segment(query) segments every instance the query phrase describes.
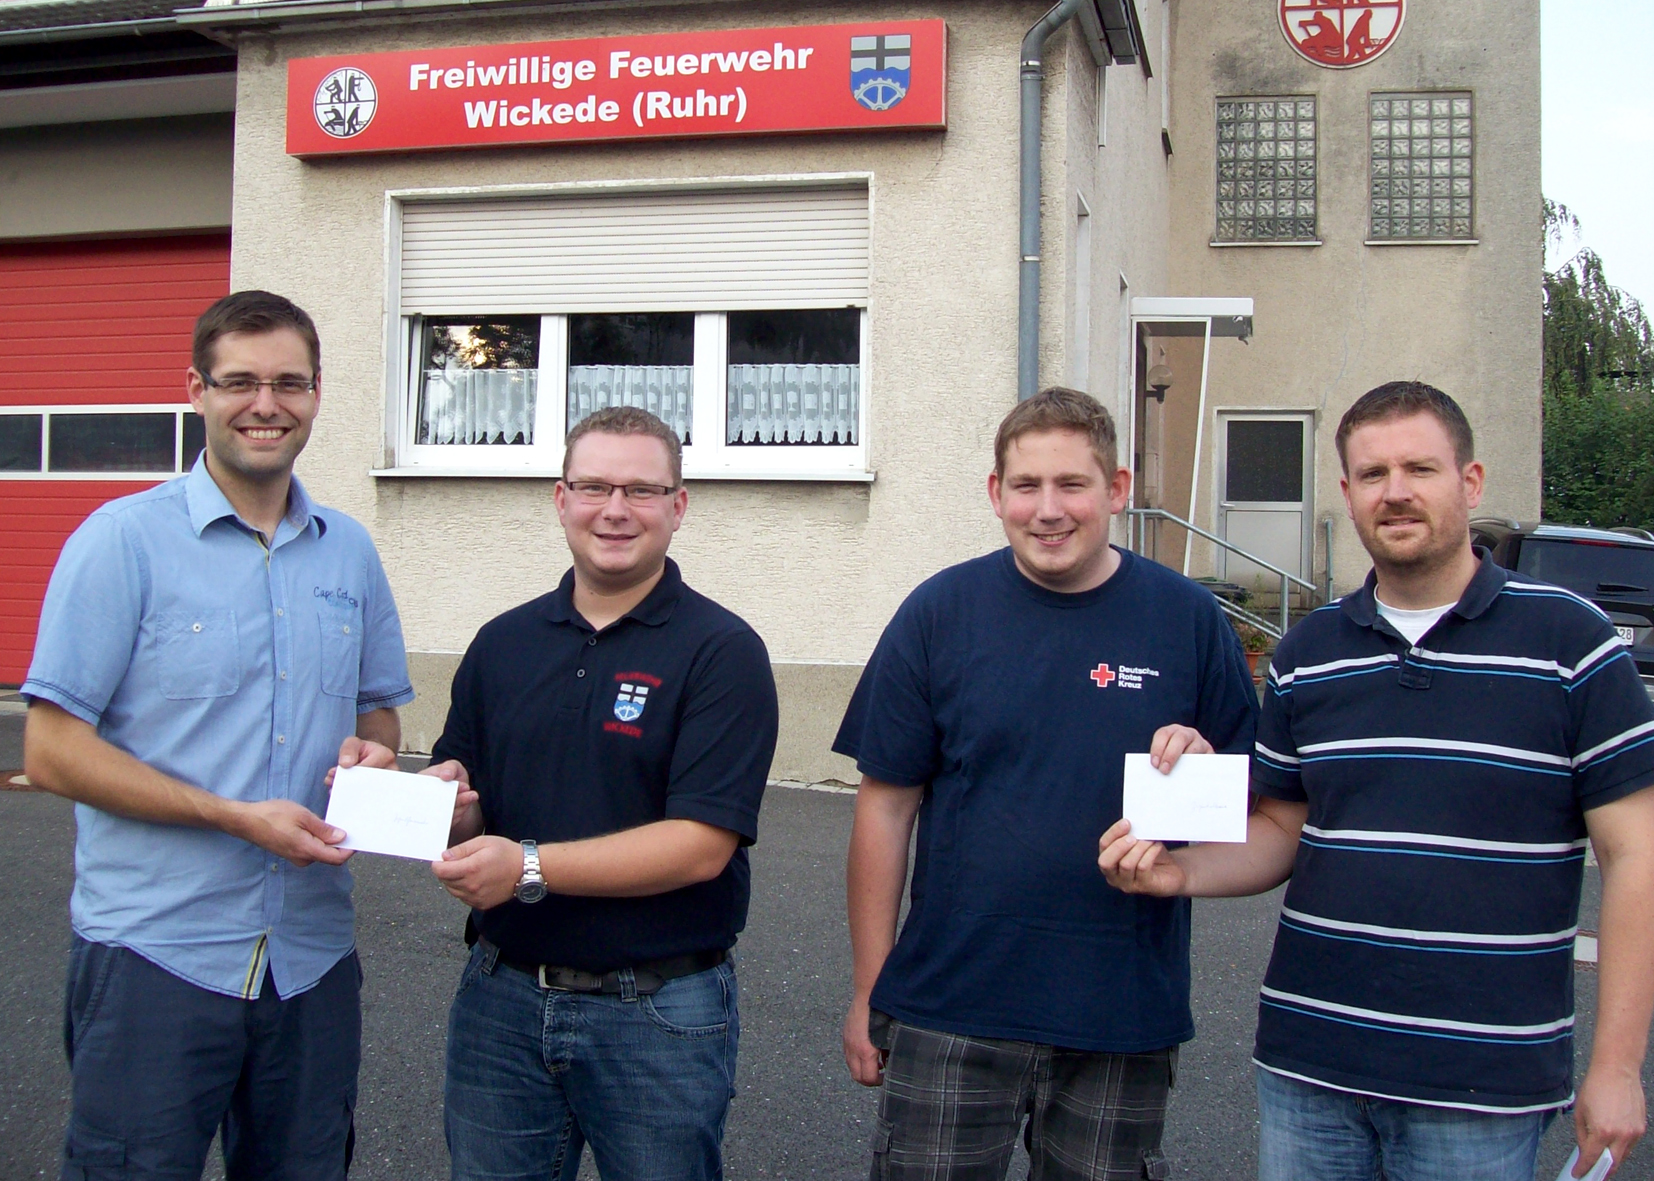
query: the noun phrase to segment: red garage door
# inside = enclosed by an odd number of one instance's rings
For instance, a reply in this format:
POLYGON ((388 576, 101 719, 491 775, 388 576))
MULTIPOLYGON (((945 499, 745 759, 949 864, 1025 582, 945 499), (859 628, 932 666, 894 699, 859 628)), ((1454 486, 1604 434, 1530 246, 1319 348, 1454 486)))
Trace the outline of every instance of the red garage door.
POLYGON ((202 310, 229 290, 229 235, 222 233, 196 236, 0 246, 0 568, 0 684, 21 684, 31 657, 41 601, 54 563, 66 538, 90 512, 106 501, 146 487, 188 468, 200 448, 199 418, 188 412, 183 384, 193 323, 202 310))

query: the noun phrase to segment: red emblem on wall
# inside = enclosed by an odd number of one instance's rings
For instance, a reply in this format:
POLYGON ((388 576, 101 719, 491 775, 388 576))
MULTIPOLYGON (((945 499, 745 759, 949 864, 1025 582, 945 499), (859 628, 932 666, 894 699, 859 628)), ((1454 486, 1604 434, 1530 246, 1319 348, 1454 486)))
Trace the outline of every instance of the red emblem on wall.
POLYGON ((1315 64, 1330 68, 1347 68, 1365 64, 1380 55, 1395 42, 1404 21, 1406 0, 1279 0, 1279 22, 1287 41, 1299 54, 1315 64))

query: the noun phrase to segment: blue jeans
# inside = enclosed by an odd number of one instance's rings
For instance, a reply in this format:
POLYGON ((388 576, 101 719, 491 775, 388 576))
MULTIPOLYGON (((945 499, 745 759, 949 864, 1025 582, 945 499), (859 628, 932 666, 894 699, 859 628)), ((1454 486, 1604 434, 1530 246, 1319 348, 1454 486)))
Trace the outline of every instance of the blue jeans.
POLYGON ((214 1133, 221 1129, 226 1176, 232 1181, 343 1181, 350 1161, 360 1053, 360 966, 354 952, 338 962, 311 990, 280 1000, 268 971, 258 999, 246 1000, 214 993, 181 979, 129 950, 75 938, 71 953, 63 1031, 72 1074, 72 1103, 61 1176, 66 1181, 199 1181, 214 1133))
POLYGON ((737 986, 732 963, 668 981, 653 995, 639 995, 628 985, 619 996, 543 990, 534 976, 496 962, 498 952, 479 943, 467 963, 450 1014, 447 1053, 445 1128, 454 1181, 574 1181, 584 1145, 590 1143, 600 1175, 612 1181, 711 1181, 722 1176, 721 1144, 729 1102, 733 1097, 738 1029, 737 986))
POLYGON ((1359 1095, 1310 1084, 1259 1067, 1255 1070, 1261 1123, 1259 1181, 1533 1181, 1540 1139, 1557 1111, 1505 1115, 1425 1105, 1359 1095))

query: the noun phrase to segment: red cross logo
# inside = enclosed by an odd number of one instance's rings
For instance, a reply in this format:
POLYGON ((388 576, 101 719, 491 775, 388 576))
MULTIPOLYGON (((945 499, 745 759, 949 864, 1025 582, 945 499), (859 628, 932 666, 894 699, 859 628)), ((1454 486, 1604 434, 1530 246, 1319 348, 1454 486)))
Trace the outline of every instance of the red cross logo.
POLYGON ((1105 688, 1117 678, 1116 674, 1107 663, 1102 663, 1088 675, 1100 688, 1105 688))

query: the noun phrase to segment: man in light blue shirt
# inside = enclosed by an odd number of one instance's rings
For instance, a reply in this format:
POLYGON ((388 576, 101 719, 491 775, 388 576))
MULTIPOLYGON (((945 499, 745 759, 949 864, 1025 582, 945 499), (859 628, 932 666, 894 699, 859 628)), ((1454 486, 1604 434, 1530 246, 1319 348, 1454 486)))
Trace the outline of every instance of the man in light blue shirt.
POLYGON ((344 833, 324 823, 329 769, 358 762, 366 739, 381 745, 380 762, 400 744, 396 707, 412 699, 399 620, 378 556, 366 531, 347 515, 314 504, 291 473, 319 408, 319 344, 312 320, 282 296, 243 291, 220 300, 199 319, 186 385, 205 424, 206 448, 189 475, 101 507, 69 538, 49 584, 29 678, 25 762, 32 783, 77 802, 76 876, 65 1038, 74 1080, 63 1179, 198 1177, 220 1124, 228 1178, 342 1179, 348 1165, 360 1040, 359 987, 344 833))

